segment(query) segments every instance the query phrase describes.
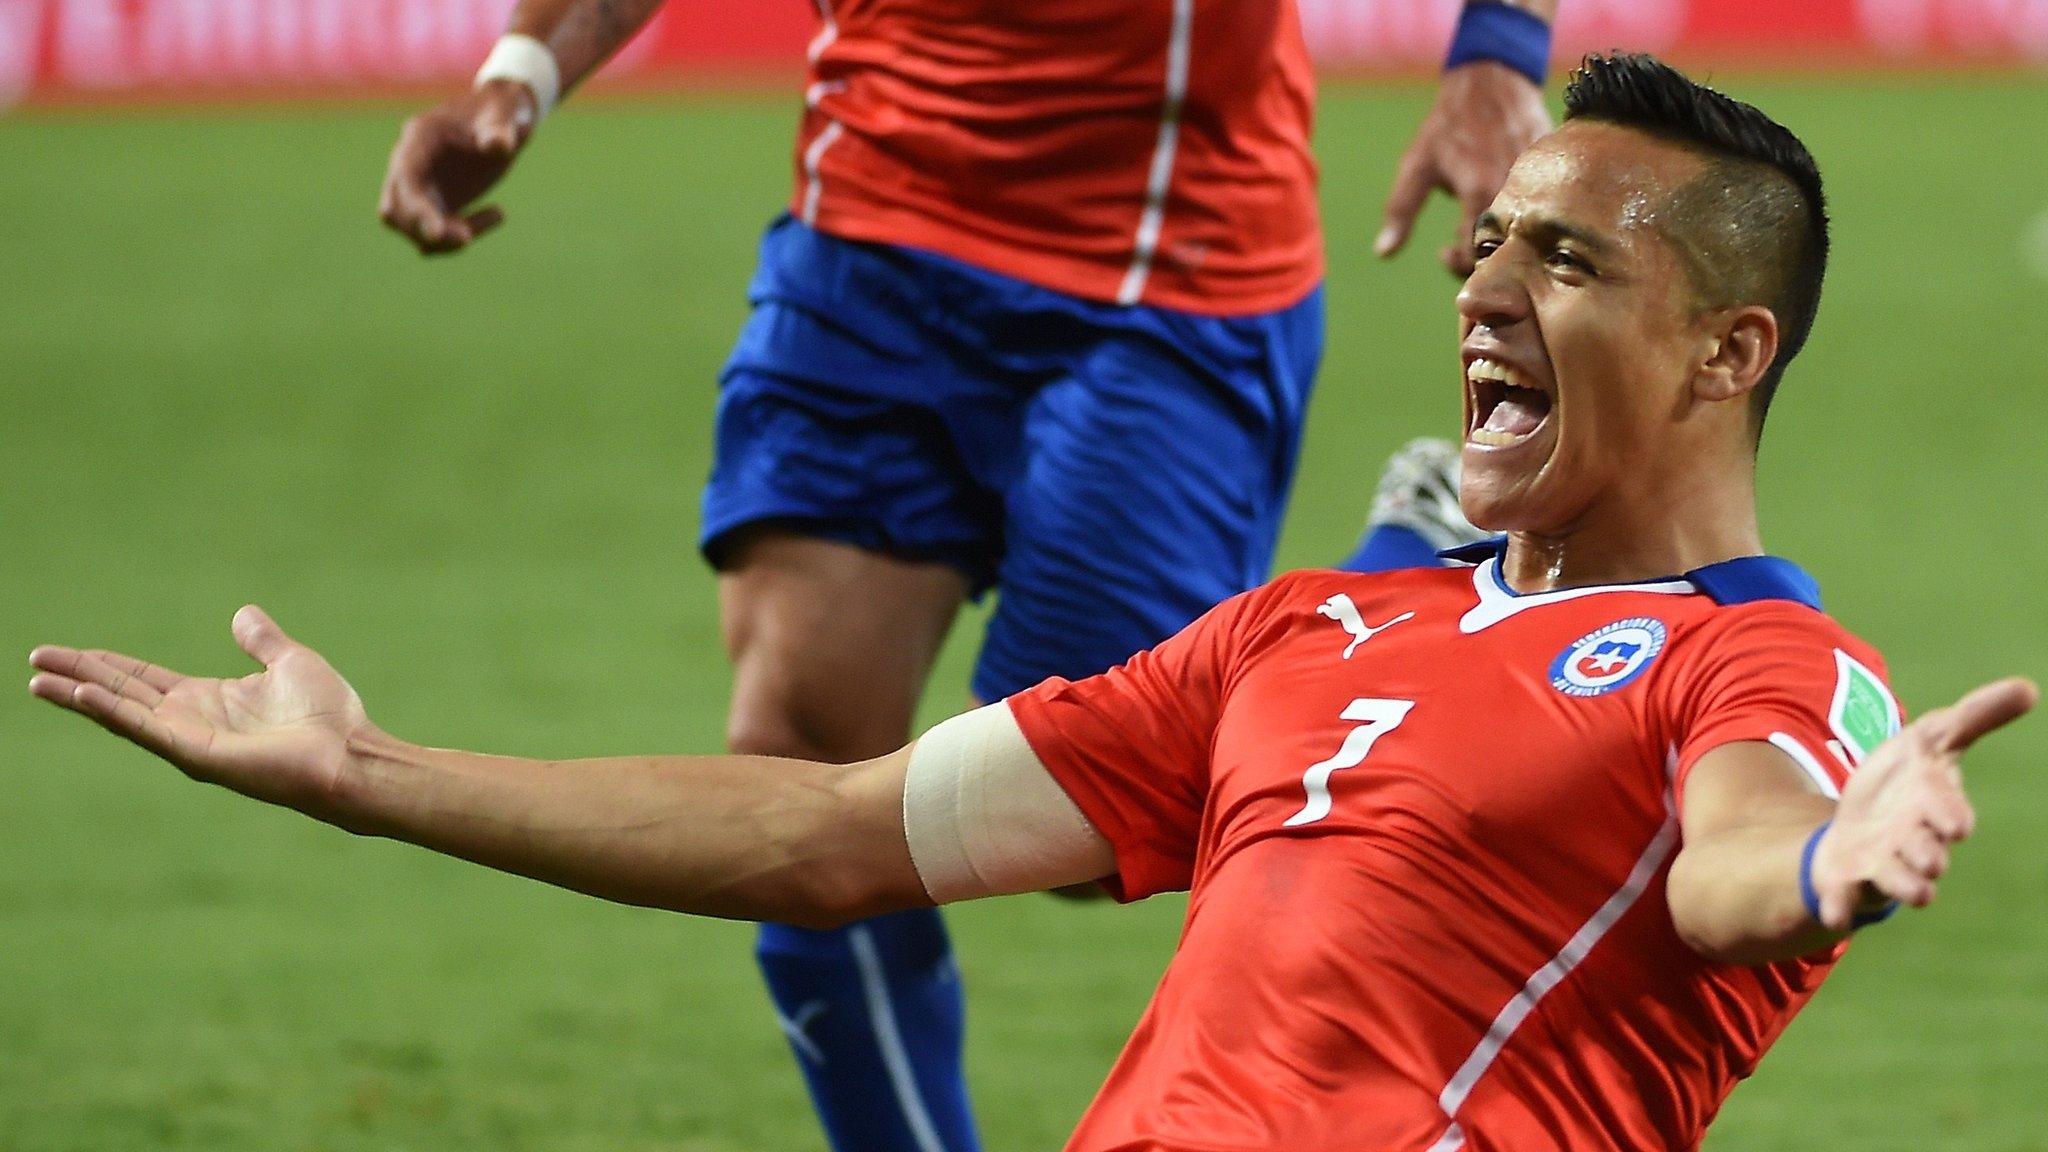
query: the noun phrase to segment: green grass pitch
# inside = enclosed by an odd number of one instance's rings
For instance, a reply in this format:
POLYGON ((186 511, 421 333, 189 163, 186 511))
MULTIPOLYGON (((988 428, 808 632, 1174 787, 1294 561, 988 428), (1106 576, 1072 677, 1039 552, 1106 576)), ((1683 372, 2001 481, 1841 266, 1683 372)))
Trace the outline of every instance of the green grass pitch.
MULTIPOLYGON (((256 599, 350 674, 381 724, 414 740, 541 755, 717 748, 725 693, 710 581, 691 548, 717 367, 740 318, 755 234, 786 193, 792 98, 709 98, 573 107, 550 125, 507 189, 508 227, 459 260, 424 263, 375 225, 371 207, 398 110, 18 116, 0 127, 0 647, 17 660, 38 640, 123 646, 199 672, 241 669, 225 628, 235 606, 256 599)), ((0 695, 0 1151, 801 1150, 820 1143, 748 958, 748 928, 603 905, 387 843, 360 840, 192 784, 14 686, 0 695)), ((1840 253, 1816 338, 1773 415, 1762 466, 1766 536, 1821 577, 1835 614, 1886 650, 1907 706, 1929 708, 1990 673, 2048 674, 2042 451, 2048 440, 2044 186, 2048 87, 2033 79, 1735 84, 1810 137, 1832 180, 1840 253)), ((1970 765, 1983 823, 1935 909, 1873 931, 1727 1110, 1708 1149, 2048 1150, 2047 719, 2037 718, 1986 746, 1970 765)), ((1384 183, 1427 91, 1342 87, 1322 107, 1333 336, 1281 561, 1327 563, 1349 544, 1383 456, 1407 436, 1455 429, 1451 283, 1429 260, 1451 220, 1439 205, 1415 254, 1389 267, 1366 257, 1384 183)), ((1175 940, 1180 902, 1077 908, 1036 897, 965 908, 952 915, 972 999, 970 1067, 992 1150, 1055 1148, 1089 1098, 1175 940)), ((930 697, 927 720, 960 702, 978 620, 964 617, 930 697)))

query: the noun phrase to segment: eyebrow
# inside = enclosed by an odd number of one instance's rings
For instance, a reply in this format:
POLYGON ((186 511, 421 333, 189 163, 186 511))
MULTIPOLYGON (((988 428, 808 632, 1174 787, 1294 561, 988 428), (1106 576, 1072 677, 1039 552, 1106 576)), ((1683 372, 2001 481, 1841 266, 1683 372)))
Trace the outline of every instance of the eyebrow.
MULTIPOLYGON (((1538 240, 1572 240, 1596 255, 1610 252, 1614 246, 1613 242, 1601 234, 1557 219, 1532 214, 1521 217, 1522 229, 1538 240)), ((1474 229, 1475 236, 1486 231, 1505 233, 1507 229, 1499 214, 1488 209, 1477 218, 1474 229)))

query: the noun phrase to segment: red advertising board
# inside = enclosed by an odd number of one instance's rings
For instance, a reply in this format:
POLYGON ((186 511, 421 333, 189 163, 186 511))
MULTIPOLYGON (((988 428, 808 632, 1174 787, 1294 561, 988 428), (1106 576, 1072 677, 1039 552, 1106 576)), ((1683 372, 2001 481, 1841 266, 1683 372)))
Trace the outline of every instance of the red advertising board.
MULTIPOLYGON (((502 26, 513 0, 0 0, 0 105, 20 100, 132 99, 165 96, 327 95, 455 83, 477 65, 502 26)), ((1558 41, 1562 54, 1611 47, 1639 48, 1720 67, 2012 65, 2048 61, 2048 0, 1564 0, 1558 41)), ((654 24, 612 69, 619 80, 642 85, 699 84, 741 72, 793 74, 819 17, 813 0, 671 0, 654 24)), ((1311 48, 1325 66, 1346 70, 1426 68, 1439 56, 1461 0, 1298 0, 1311 48)))

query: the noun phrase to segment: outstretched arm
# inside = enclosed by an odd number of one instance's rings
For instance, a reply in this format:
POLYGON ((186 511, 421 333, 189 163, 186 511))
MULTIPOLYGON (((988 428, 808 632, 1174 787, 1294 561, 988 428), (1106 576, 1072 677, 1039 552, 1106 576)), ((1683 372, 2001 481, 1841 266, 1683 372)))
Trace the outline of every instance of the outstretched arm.
POLYGON ((33 694, 82 715, 173 763, 188 775, 359 833, 388 837, 607 899, 697 914, 824 927, 914 906, 1051 888, 1099 878, 1115 870, 1114 855, 1034 754, 1006 705, 993 705, 947 721, 908 748, 865 763, 837 766, 760 756, 638 757, 548 762, 421 747, 394 738, 371 723, 357 694, 327 662, 252 606, 235 614, 233 636, 265 670, 233 681, 186 676, 118 653, 45 646, 31 653, 33 694))
POLYGON ((834 766, 758 757, 645 757, 547 762, 416 747, 372 725, 354 691, 316 652, 286 636, 265 614, 250 606, 235 615, 234 637, 265 669, 235 681, 187 677, 118 653, 43 646, 31 654, 33 694, 83 715, 172 762, 189 775, 363 834, 389 837, 608 899, 700 914, 821 926, 930 902, 906 846, 902 787, 910 750, 862 764, 834 766))
POLYGON ((1459 277, 1470 275, 1473 265, 1469 242, 1475 222, 1500 189, 1515 158, 1552 126, 1540 83, 1530 73, 1541 76, 1550 49, 1547 26, 1554 22, 1560 0, 1467 0, 1450 66, 1445 69, 1436 100, 1400 163, 1385 205, 1383 226, 1374 245, 1377 255, 1390 259, 1407 245, 1416 221, 1432 192, 1442 189, 1460 205, 1459 229, 1439 255, 1446 268, 1459 277), (1513 10, 1476 13, 1475 9, 1513 10))
POLYGON ((1926 713, 1877 749, 1852 777, 1837 803, 1821 796, 1787 755, 1768 743, 1736 742, 1708 752, 1691 770, 1680 814, 1683 845, 1669 876, 1667 899, 1677 931, 1696 951, 1722 962, 1754 964, 1812 954, 1846 936, 1860 919, 1898 903, 1921 908, 1932 902, 1952 846, 1970 835, 1976 818, 1963 789, 1959 758, 1976 740, 2026 713, 2038 699, 2038 691, 2026 680, 2008 679, 1980 687, 1951 707, 1926 713))
POLYGON ((901 801, 907 750, 861 764, 838 766, 763 757, 631 757, 551 762, 424 748, 369 730, 351 741, 348 782, 331 821, 610 900, 703 915, 824 927, 930 903, 906 847, 901 801))
POLYGON ((547 110, 542 104, 575 87, 615 54, 657 11, 663 0, 521 0, 508 22, 508 37, 530 37, 549 58, 542 65, 554 73, 544 95, 529 83, 496 78, 406 121, 392 154, 379 201, 379 217, 428 256, 456 252, 501 223, 505 214, 494 206, 470 207, 503 177, 547 110))

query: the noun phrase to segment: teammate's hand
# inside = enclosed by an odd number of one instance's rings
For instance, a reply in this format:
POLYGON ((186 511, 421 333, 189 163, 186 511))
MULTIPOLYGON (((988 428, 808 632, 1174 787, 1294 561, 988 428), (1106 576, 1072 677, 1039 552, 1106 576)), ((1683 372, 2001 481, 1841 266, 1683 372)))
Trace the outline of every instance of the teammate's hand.
POLYGON ((1453 243, 1441 250, 1442 263, 1455 275, 1463 278, 1472 272, 1471 236, 1477 219, 1497 194, 1517 156, 1552 127, 1541 89, 1520 73, 1493 61, 1477 61, 1445 71, 1435 102, 1400 164, 1385 207, 1384 225, 1375 242, 1375 254, 1386 259, 1402 250, 1431 191, 1441 188, 1461 204, 1460 225, 1453 243))
POLYGON ((1853 915, 1874 910, 1893 900, 1919 908, 1930 903, 1949 862, 1949 846, 1970 835, 1976 818, 1963 789, 1959 758, 1977 739, 2025 714, 2037 702, 2038 689, 2026 679, 2001 680, 1978 688, 1952 706, 1927 713, 1880 746, 1855 773, 1844 790, 1831 825, 1815 848, 1811 874, 1824 925, 1838 931, 1850 929, 1853 915))
POLYGON ((387 226, 409 238, 425 256, 457 252, 503 222, 504 213, 493 205, 470 211, 469 206, 503 177, 535 127, 537 110, 533 93, 524 83, 495 80, 406 121, 392 154, 379 202, 379 216, 387 226))
POLYGON ((248 605, 235 614, 232 631, 241 648, 264 665, 264 671, 234 680, 192 678, 116 652, 44 646, 30 654, 32 694, 80 714, 172 763, 194 779, 219 784, 256 798, 333 819, 348 763, 350 738, 371 728, 357 693, 318 653, 288 637, 261 609, 248 605))

